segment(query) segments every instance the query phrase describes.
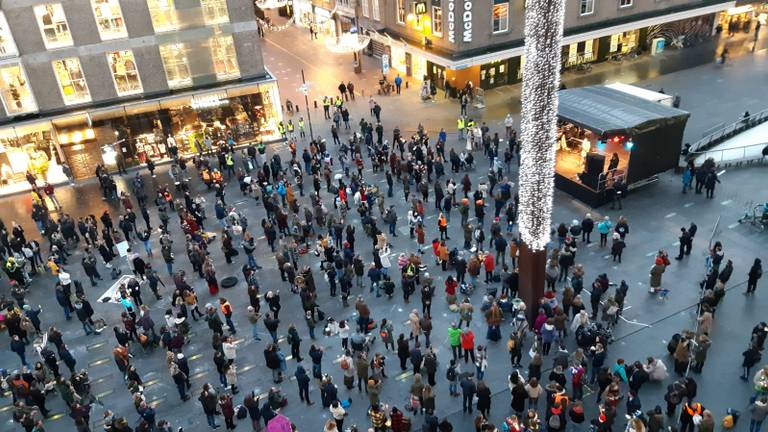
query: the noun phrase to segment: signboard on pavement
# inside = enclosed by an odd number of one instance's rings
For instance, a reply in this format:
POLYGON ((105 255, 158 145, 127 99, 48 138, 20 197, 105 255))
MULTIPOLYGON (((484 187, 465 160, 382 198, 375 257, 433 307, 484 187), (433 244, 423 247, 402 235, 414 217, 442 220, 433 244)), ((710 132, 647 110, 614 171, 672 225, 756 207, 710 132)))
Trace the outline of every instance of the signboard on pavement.
POLYGON ((382 70, 383 74, 387 74, 389 69, 389 55, 387 54, 382 54, 382 59, 381 57, 382 65, 382 70))

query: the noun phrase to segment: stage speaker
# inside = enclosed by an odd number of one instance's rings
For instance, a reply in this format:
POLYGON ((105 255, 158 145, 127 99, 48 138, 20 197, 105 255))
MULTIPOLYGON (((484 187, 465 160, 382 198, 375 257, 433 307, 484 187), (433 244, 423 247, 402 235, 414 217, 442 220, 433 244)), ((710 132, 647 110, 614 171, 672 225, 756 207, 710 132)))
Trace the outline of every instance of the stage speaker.
POLYGON ((588 153, 586 158, 585 167, 585 171, 588 176, 592 176, 597 177, 601 174, 605 165, 605 156, 597 153, 588 153))
POLYGON ((598 189, 600 175, 603 169, 605 160, 605 156, 597 153, 589 153, 586 158, 585 165, 585 171, 579 175, 579 178, 584 185, 594 189, 598 189))

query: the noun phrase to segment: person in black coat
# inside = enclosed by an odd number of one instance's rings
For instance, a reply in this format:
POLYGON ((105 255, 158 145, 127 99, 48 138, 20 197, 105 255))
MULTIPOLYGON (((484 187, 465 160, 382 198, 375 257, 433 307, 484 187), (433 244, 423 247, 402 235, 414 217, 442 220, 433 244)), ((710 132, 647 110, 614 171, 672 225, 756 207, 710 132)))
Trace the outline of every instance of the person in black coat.
POLYGON ((309 388, 310 378, 303 366, 298 365, 295 373, 296 381, 299 389, 300 401, 305 402, 310 406, 315 404, 309 398, 309 388))
POLYGON ((756 258, 753 264, 748 273, 747 290, 745 294, 753 294, 756 289, 758 280, 762 277, 762 273, 763 273, 760 259, 756 258))
POLYGON ((582 234, 582 242, 586 241, 587 243, 591 243, 590 235, 594 228, 594 221, 592 218, 590 213, 587 213, 585 217, 581 222, 582 234))
POLYGON ((215 392, 211 388, 209 383, 204 384, 200 395, 198 398, 203 408, 209 426, 214 429, 220 427, 216 422, 215 418, 218 406, 218 398, 215 392))
POLYGON ((463 412, 471 414, 472 412, 472 408, 473 398, 477 390, 476 385, 471 375, 465 374, 460 382, 460 386, 462 390, 463 402, 462 401, 463 412))

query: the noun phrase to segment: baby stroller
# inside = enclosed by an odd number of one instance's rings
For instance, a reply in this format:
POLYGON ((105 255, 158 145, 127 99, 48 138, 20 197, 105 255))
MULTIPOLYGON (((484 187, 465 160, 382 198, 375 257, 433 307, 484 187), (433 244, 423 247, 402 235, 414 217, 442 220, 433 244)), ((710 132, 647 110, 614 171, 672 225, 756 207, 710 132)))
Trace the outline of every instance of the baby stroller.
POLYGON ((467 296, 471 296, 472 295, 474 291, 474 286, 470 283, 466 282, 462 282, 464 283, 461 283, 459 289, 461 294, 463 294, 467 296))
POLYGON ((576 331, 576 337, 577 345, 582 349, 587 350, 598 342, 604 345, 610 344, 612 341, 612 331, 604 327, 599 323, 593 323, 586 326, 579 326, 576 331))

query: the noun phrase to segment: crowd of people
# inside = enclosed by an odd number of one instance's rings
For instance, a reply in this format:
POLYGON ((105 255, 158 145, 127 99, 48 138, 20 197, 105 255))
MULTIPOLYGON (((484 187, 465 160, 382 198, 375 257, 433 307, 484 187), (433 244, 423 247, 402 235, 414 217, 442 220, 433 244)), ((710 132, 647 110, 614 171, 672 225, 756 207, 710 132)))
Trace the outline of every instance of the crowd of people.
MULTIPOLYGON (((528 305, 518 299, 520 242, 517 230, 518 199, 513 181, 520 150, 510 116, 501 137, 484 124, 461 118, 458 153, 444 129, 431 137, 421 125, 411 136, 394 127, 391 141, 385 139, 380 106, 371 98, 370 112, 352 128, 346 106, 354 87, 342 83, 333 104, 327 98, 323 104, 334 141, 306 140, 302 118, 298 137, 290 120, 281 129, 289 143, 287 156, 258 143, 239 150, 226 143, 187 160, 175 158, 167 182, 137 171, 123 191, 104 167, 97 172, 106 207, 98 216, 63 208, 52 198, 52 213, 44 195, 33 201, 31 215, 42 240, 16 223, 0 225, 4 266, 8 281, 1 306, 10 350, 20 358, 20 369, 3 372, 3 385, 13 396, 13 419, 27 431, 44 432, 50 398, 62 398, 77 431, 90 431, 92 407, 103 403, 93 394, 87 368, 77 363, 59 328, 74 315, 87 335, 112 340, 112 356, 135 405, 135 413, 102 413, 105 431, 169 431, 178 426, 160 419, 154 405, 146 398, 139 356, 163 356, 180 401, 197 400, 209 427, 233 429, 243 420, 255 431, 287 431, 297 427, 281 411, 288 401, 286 381, 295 381, 302 404, 315 405, 310 387, 319 389, 320 408, 331 415, 322 432, 372 430, 449 432, 460 429, 436 409, 437 388, 449 387, 449 397, 461 397, 463 413, 474 416, 476 431, 600 430, 663 431, 712 431, 720 420, 702 404, 695 377, 705 366, 717 309, 725 295, 734 269, 720 242, 715 243, 707 260, 695 326, 674 336, 669 344, 671 375, 662 358, 607 361, 614 328, 623 315, 629 284, 602 273, 590 283, 581 257, 594 232, 619 265, 630 232, 628 217, 581 218, 555 226, 545 271, 546 289, 538 302, 528 305), (263 367, 270 370, 273 386, 263 395, 240 387, 237 333, 247 321, 251 342, 263 350, 263 367), (127 260, 132 275, 107 299, 123 308, 118 317, 102 317, 92 306, 96 296, 75 276, 80 270, 91 285, 104 287, 121 275, 119 256, 127 260), (215 366, 219 383, 192 384, 190 340, 203 338, 199 320, 208 328, 213 353, 202 351, 215 366), (501 424, 490 421, 491 405, 499 400, 483 378, 490 367, 507 369, 510 406, 501 424), (239 281, 221 277, 216 267, 238 262, 248 304, 231 303, 220 289, 239 281), (62 314, 47 313, 28 300, 31 285, 54 292, 62 314), (412 375, 406 403, 382 396, 393 373, 412 375), (372 303, 383 297, 410 310, 405 326, 388 316, 377 316, 372 303), (668 388, 663 401, 639 401, 647 382, 663 382, 668 388), (346 424, 347 412, 366 410, 369 424, 346 424), (510 363, 489 356, 489 345, 500 345, 509 353, 510 363), (434 328, 433 313, 452 313, 448 328, 434 328), (285 286, 262 289, 266 273, 278 274, 285 286), (409 237, 407 251, 394 253, 393 240, 401 235, 409 237), (336 297, 340 303, 335 317, 320 308, 336 297), (282 307, 288 295, 299 299, 302 311, 282 307), (235 208, 229 195, 247 198, 247 211, 235 208), (450 353, 432 346, 446 336, 450 353), (367 402, 352 401, 354 389, 367 395, 367 402), (349 139, 340 140, 341 121, 350 129, 349 139), (480 156, 488 161, 487 176, 478 182, 477 174, 485 169, 480 156), (474 333, 480 320, 486 324, 484 338, 474 333), (274 269, 263 256, 268 250, 274 255, 274 269), (324 355, 332 349, 343 353, 335 360, 324 355), (79 263, 70 256, 76 248, 82 251, 79 263), (162 261, 154 259, 156 237, 162 261), (408 211, 398 212, 400 198, 408 211), (416 298, 422 308, 408 306, 416 298), (153 299, 142 298, 148 287, 153 299)), ((749 409, 750 431, 758 431, 768 412, 768 366, 760 366, 768 325, 756 324, 743 357, 743 379, 752 381, 755 391, 749 409)), ((662 277, 671 262, 662 249, 652 261, 649 289, 663 297, 669 290, 662 277)), ((690 254, 697 225, 681 229, 679 260, 690 254)), ((754 294, 763 269, 757 258, 748 273, 747 294, 754 294)), ((729 412, 723 421, 738 422, 739 413, 729 412)))

